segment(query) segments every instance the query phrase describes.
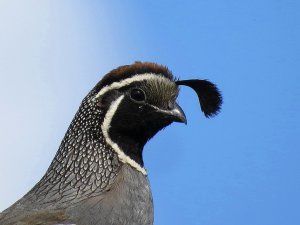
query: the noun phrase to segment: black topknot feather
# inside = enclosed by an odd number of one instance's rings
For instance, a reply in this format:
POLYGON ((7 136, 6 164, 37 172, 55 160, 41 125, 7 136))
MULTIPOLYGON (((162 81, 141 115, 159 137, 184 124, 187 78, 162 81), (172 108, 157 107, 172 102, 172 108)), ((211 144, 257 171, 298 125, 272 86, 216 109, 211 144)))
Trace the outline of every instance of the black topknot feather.
POLYGON ((194 79, 190 80, 177 80, 175 83, 178 85, 183 85, 191 87, 196 93, 197 93, 201 108, 202 111, 207 118, 212 117, 218 114, 221 108, 221 105, 223 101, 222 96, 216 85, 207 80, 203 80, 194 79))

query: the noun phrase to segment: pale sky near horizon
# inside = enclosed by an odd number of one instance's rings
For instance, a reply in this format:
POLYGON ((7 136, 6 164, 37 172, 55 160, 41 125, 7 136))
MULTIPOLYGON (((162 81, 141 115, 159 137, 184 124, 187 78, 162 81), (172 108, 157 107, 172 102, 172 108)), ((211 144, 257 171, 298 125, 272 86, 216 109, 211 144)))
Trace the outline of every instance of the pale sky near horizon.
POLYGON ((193 91, 183 87, 178 100, 188 118, 188 125, 174 124, 161 132, 148 143, 144 152, 144 159, 152 187, 155 209, 155 224, 226 225, 300 225, 300 146, 299 142, 300 126, 300 43, 300 2, 295 0, 284 1, 280 0, 210 1, 135 1, 114 1, 110 3, 102 1, 34 1, 0 0, 0 92, 1 96, 0 119, 0 154, 0 212, 25 194, 44 174, 57 150, 61 140, 82 99, 103 75, 118 66, 131 63, 137 60, 157 62, 168 66, 176 76, 185 79, 193 78, 208 79, 217 84, 224 96, 224 104, 220 116, 207 120, 200 111, 197 98, 193 91))

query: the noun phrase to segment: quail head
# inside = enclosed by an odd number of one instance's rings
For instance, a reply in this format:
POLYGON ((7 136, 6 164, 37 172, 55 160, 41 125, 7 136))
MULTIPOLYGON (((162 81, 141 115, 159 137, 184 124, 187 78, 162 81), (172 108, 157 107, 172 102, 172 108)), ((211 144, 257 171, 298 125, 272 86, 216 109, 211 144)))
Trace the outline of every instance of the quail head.
POLYGON ((186 116, 176 101, 179 91, 179 85, 189 86, 197 93, 202 110, 207 118, 218 113, 222 100, 221 96, 215 85, 206 80, 176 80, 166 67, 155 63, 137 62, 131 65, 125 65, 111 71, 102 78, 83 100, 61 143, 60 147, 47 171, 40 181, 21 199, 0 214, 0 224, 5 225, 16 224, 20 225, 39 224, 47 225, 58 224, 96 225, 153 225, 153 205, 151 192, 147 175, 143 160, 143 149, 148 140, 154 136, 158 131, 174 122, 186 123, 186 116))

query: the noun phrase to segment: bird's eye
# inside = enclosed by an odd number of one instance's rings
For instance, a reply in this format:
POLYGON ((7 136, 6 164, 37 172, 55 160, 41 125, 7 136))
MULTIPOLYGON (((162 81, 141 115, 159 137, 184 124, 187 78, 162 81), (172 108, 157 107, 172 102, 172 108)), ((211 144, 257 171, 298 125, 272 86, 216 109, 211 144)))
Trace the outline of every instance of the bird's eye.
POLYGON ((144 91, 140 89, 136 88, 135 88, 133 89, 132 89, 130 93, 130 97, 134 100, 140 102, 145 101, 146 97, 144 91))

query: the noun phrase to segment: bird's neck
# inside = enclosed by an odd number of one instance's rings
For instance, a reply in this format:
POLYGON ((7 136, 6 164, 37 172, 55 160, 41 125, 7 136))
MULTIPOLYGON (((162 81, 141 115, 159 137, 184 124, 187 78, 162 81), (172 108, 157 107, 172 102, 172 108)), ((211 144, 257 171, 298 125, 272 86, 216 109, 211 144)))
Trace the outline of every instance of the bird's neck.
POLYGON ((139 165, 142 167, 144 166, 143 158, 142 153, 143 155, 143 151, 144 143, 137 141, 137 139, 133 138, 127 134, 125 133, 120 133, 116 131, 114 133, 113 128, 111 133, 110 131, 110 137, 114 143, 116 143, 124 154, 134 161, 139 165))
POLYGON ((88 102, 83 102, 79 110, 76 114, 64 137, 58 151, 53 160, 49 168, 44 176, 34 189, 35 194, 40 198, 49 201, 53 200, 54 197, 57 203, 58 198, 68 195, 71 198, 81 199, 89 196, 94 193, 101 192, 111 184, 118 173, 121 164, 116 153, 105 141, 101 131, 99 118, 103 117, 101 110, 88 104, 88 102))

